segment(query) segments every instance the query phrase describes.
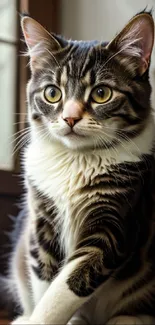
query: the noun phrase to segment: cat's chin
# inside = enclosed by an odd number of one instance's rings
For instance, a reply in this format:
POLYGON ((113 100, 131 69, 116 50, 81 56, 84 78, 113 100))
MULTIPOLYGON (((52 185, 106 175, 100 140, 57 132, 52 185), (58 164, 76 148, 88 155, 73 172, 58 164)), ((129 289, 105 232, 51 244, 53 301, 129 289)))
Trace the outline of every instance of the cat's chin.
POLYGON ((75 133, 69 133, 68 135, 61 137, 59 137, 59 141, 66 147, 72 150, 81 150, 94 149, 94 145, 93 140, 92 138, 81 135, 79 135, 75 133))
POLYGON ((60 129, 56 132, 50 132, 50 133, 52 137, 53 140, 53 138, 64 146, 72 150, 75 150, 87 148, 93 148, 93 141, 92 137, 78 133, 74 131, 69 128, 63 128, 61 129, 60 129))

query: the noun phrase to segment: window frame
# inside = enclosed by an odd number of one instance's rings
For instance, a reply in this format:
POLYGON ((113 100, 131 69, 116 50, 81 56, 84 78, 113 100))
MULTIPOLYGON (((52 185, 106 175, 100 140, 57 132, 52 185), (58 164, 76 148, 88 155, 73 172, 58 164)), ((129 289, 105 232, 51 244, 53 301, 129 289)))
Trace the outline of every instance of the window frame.
MULTIPOLYGON (((21 15, 17 14, 17 42, 12 42, 16 47, 16 85, 15 104, 16 112, 14 121, 16 124, 15 132, 17 132, 24 128, 23 113, 26 113, 26 85, 29 75, 28 69, 25 68, 27 64, 27 58, 23 56, 20 56, 20 54, 25 48, 21 41, 22 35, 20 25, 20 16, 21 15)), ((60 6, 61 0, 46 0, 46 7, 42 1, 34 0, 17 0, 17 9, 18 13, 30 13, 31 17, 37 20, 45 27, 51 31, 58 33, 60 29, 59 18, 60 6)), ((22 183, 23 181, 19 179, 20 170, 20 166, 19 151, 14 156, 14 165, 13 170, 7 171, 0 169, 0 195, 6 194, 9 195, 17 195, 21 194, 23 188, 22 183)), ((12 43, 7 41, 6 41, 6 43, 12 43)))

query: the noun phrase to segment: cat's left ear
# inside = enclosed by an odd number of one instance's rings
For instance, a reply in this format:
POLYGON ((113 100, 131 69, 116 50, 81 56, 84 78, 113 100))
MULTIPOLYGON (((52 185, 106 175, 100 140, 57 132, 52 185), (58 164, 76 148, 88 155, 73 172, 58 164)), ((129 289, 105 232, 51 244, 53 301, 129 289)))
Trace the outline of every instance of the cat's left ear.
POLYGON ((51 34, 40 24, 35 20, 32 18, 28 16, 24 17, 23 17, 21 21, 21 25, 26 43, 28 48, 28 54, 30 57, 31 69, 33 70, 36 66, 39 57, 39 63, 45 56, 45 52, 47 57, 49 51, 53 53, 58 52, 61 47, 59 43, 55 37, 51 34))
POLYGON ((149 67, 154 41, 154 22, 152 16, 148 13, 144 12, 139 14, 132 18, 122 31, 108 44, 107 48, 111 49, 114 53, 114 56, 118 56, 119 59, 128 67, 137 71, 139 75, 143 75, 149 67))

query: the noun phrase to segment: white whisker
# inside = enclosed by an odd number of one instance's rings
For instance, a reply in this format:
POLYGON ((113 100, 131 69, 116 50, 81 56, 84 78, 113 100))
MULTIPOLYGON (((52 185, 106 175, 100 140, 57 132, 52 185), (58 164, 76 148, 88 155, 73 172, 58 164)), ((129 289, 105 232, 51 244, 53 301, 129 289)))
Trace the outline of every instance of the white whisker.
POLYGON ((61 69, 61 67, 54 55, 48 48, 46 48, 47 52, 51 55, 54 60, 59 68, 61 69))

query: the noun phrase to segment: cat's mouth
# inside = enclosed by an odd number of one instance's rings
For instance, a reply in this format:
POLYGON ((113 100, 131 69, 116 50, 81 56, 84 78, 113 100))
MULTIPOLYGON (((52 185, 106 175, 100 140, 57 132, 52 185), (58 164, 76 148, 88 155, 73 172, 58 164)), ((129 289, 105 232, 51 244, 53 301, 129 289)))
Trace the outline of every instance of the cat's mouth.
POLYGON ((78 137, 76 136, 83 137, 84 137, 84 135, 79 133, 80 132, 76 132, 76 130, 72 129, 66 133, 65 136, 73 136, 71 137, 75 136, 78 137))

